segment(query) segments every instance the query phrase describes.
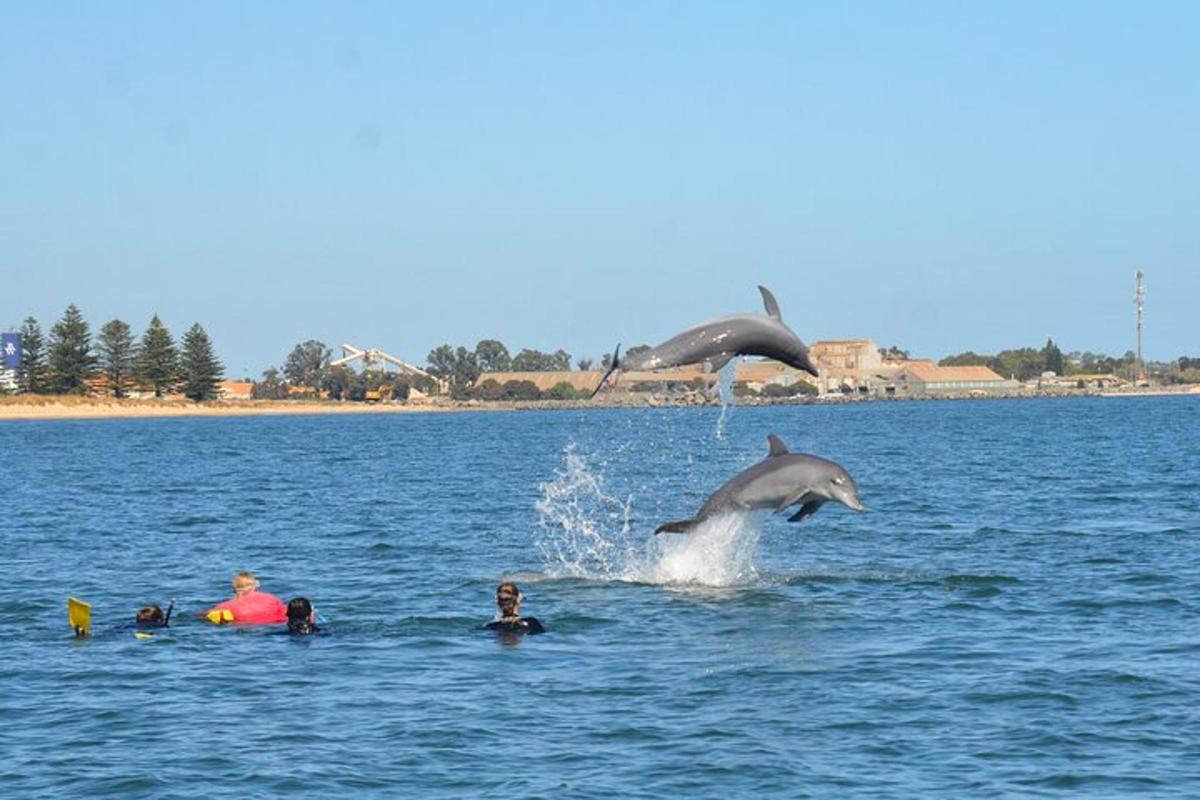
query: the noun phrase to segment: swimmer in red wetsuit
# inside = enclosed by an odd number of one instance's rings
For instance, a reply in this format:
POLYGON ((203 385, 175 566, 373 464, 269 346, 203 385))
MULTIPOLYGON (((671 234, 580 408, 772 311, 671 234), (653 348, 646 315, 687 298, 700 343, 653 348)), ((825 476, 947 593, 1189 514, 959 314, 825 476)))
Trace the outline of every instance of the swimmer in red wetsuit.
POLYGON ((235 597, 216 605, 201 614, 213 623, 231 622, 239 624, 272 624, 285 623, 287 619, 287 607, 274 595, 259 590, 259 582, 251 572, 245 571, 235 574, 232 583, 235 597))

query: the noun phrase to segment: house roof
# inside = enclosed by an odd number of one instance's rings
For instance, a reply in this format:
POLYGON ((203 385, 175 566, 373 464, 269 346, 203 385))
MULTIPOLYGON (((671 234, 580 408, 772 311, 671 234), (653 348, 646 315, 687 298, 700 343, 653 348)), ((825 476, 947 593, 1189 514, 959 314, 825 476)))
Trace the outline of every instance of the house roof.
POLYGON ((998 382, 1006 380, 986 366, 939 366, 930 360, 908 361, 901 369, 901 374, 907 374, 924 382, 998 382))

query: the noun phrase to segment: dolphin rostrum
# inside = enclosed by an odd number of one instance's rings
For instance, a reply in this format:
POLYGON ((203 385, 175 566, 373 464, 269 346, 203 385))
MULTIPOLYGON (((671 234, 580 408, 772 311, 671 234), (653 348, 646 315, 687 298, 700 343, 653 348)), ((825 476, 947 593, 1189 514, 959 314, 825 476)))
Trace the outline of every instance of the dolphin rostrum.
POLYGON ((776 360, 817 377, 818 370, 811 360, 807 348, 797 335, 782 321, 778 304, 770 291, 759 285, 767 315, 741 314, 714 319, 685 330, 667 341, 621 363, 618 344, 608 369, 592 396, 602 388, 613 371, 619 369, 624 371, 655 370, 703 362, 709 372, 717 372, 736 355, 757 355, 776 360))
POLYGON ((789 518, 789 522, 798 522, 814 514, 826 501, 837 501, 858 512, 866 511, 860 501, 856 482, 841 466, 831 461, 807 454, 791 453, 779 437, 772 433, 768 436, 769 452, 765 459, 735 476, 710 496, 695 517, 666 523, 658 527, 654 533, 673 532, 688 533, 707 518, 725 513, 770 508, 779 513, 794 505, 800 504, 800 509, 789 518))

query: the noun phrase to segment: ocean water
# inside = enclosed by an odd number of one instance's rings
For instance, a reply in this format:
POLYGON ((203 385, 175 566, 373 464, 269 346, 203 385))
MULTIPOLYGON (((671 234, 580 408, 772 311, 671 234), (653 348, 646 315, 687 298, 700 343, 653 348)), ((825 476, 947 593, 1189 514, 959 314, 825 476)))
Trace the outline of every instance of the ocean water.
POLYGON ((0 796, 16 798, 399 797, 767 797, 1200 796, 1200 400, 1195 397, 903 403, 753 408, 631 410, 0 423, 0 796), (868 514, 831 504, 800 525, 769 515, 714 521, 692 537, 651 535, 657 523, 690 515, 728 477, 763 457, 772 431, 793 448, 837 460, 857 478, 868 514), (228 595, 229 579, 239 569, 254 569, 269 592, 312 597, 330 635, 303 639, 201 623, 194 612, 228 595), (500 579, 515 578, 549 633, 510 643, 481 630, 500 579), (141 603, 179 601, 171 629, 146 642, 118 629, 141 603), (73 641, 66 620, 67 595, 91 601, 96 637, 73 641))

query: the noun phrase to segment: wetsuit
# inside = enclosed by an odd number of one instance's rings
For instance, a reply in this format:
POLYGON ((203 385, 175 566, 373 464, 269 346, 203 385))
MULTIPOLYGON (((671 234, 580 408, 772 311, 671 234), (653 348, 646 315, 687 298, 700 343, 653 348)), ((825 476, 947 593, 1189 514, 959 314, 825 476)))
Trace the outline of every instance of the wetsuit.
POLYGON ((546 628, 534 617, 520 617, 518 618, 506 618, 488 623, 485 627, 490 630, 505 633, 530 634, 530 635, 544 633, 546 628))
POLYGON ((226 610, 231 612, 232 620, 223 620, 241 624, 274 624, 287 622, 287 606, 272 594, 256 590, 218 604, 205 612, 206 617, 217 611, 217 619, 212 621, 221 621, 220 612, 226 610))

